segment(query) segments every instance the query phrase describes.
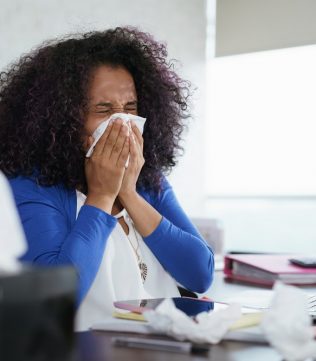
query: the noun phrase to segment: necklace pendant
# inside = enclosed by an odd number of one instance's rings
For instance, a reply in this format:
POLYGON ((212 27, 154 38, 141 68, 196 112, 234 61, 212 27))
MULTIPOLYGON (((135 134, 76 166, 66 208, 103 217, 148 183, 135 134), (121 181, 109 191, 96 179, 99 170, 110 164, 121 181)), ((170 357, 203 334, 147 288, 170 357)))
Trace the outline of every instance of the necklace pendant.
POLYGON ((147 270, 148 272, 147 265, 143 262, 139 262, 138 265, 141 273, 141 277, 144 284, 145 281, 147 276, 147 270))

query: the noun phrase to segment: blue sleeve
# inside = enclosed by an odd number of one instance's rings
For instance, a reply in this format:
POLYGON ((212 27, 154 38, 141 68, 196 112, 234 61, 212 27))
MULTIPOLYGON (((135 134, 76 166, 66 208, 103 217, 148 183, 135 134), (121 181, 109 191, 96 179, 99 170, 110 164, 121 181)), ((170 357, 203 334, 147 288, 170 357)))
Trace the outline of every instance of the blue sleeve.
POLYGON ((179 204, 173 191, 168 182, 164 179, 162 185, 162 191, 157 195, 151 194, 150 199, 146 198, 163 217, 161 222, 150 236, 144 237, 144 241, 163 266, 175 279, 179 283, 191 291, 202 293, 208 289, 213 279, 214 265, 214 258, 212 250, 206 244, 202 237, 187 216, 179 204))
POLYGON ((42 187, 29 180, 12 180, 11 184, 28 243, 28 251, 21 259, 40 265, 73 265, 77 271, 79 278, 79 288, 78 301, 81 302, 95 278, 101 262, 108 237, 116 225, 117 220, 112 216, 93 206, 85 205, 80 210, 77 220, 75 220, 75 212, 72 220, 67 192, 59 187, 42 187))

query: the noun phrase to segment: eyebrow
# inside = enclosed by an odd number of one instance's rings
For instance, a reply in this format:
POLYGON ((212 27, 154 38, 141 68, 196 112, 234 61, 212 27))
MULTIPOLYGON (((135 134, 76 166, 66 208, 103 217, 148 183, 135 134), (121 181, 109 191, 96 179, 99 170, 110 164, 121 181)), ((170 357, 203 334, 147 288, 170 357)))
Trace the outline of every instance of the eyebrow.
MULTIPOLYGON (((96 106, 111 107, 112 105, 112 103, 110 102, 100 102, 96 104, 96 106)), ((134 101, 130 101, 125 104, 125 106, 136 105, 137 105, 138 101, 137 103, 137 100, 132 100, 134 101)))
POLYGON ((137 100, 132 100, 134 101, 130 101, 126 103, 126 107, 128 105, 137 105, 138 104, 137 100))
POLYGON ((111 107, 112 105, 112 103, 108 102, 100 102, 95 105, 98 106, 111 107))

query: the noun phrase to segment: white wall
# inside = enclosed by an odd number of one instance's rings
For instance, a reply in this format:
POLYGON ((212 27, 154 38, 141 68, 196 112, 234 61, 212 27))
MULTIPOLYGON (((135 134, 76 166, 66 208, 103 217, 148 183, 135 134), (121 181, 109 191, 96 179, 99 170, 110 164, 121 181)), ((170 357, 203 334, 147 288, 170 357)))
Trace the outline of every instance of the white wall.
POLYGON ((93 30, 100 30, 119 25, 133 25, 150 32, 158 39, 167 43, 170 57, 180 60, 179 71, 183 76, 194 83, 199 89, 195 95, 195 107, 194 114, 195 120, 191 122, 190 128, 185 144, 186 153, 173 173, 170 179, 182 204, 188 213, 196 215, 201 212, 201 204, 204 199, 203 178, 203 147, 202 140, 204 116, 203 98, 205 83, 206 7, 206 0, 91 0, 87 1, 79 0, 9 0, 0 0, 0 69, 46 39, 72 32, 79 32, 93 30))
POLYGON ((316 0, 217 0, 216 48, 216 55, 218 56, 290 47, 295 46, 307 45, 316 43, 316 0))

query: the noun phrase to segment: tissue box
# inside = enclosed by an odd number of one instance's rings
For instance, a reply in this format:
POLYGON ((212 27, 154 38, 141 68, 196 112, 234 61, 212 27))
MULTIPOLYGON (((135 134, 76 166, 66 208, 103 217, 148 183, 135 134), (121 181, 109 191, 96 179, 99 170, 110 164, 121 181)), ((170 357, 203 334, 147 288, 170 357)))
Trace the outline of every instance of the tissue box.
POLYGON ((12 275, 0 275, 0 360, 20 361, 46 360, 44 361, 67 360, 72 359, 74 338, 73 325, 74 319, 77 277, 74 269, 67 267, 36 267, 26 266, 19 273, 12 275))

